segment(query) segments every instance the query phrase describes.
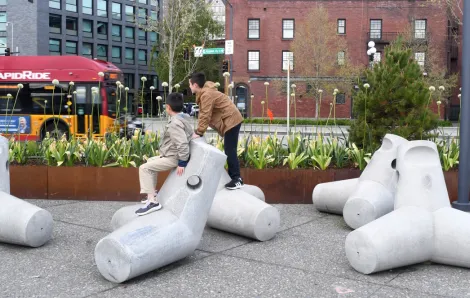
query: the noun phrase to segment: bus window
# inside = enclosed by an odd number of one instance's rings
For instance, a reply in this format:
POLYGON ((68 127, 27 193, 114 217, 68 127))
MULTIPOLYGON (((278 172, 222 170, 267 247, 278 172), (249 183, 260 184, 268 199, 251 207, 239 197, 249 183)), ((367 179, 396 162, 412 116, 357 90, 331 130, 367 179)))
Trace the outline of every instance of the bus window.
POLYGON ((62 115, 66 115, 68 114, 67 110, 65 106, 68 100, 67 98, 68 92, 68 86, 64 85, 59 85, 55 87, 51 84, 45 84, 33 83, 29 85, 30 90, 30 94, 32 101, 32 114, 47 115, 59 115, 59 113, 62 115))
POLYGON ((21 89, 15 104, 15 99, 18 91, 17 84, 6 84, 4 85, 0 85, 0 116, 22 113, 23 111, 24 100, 22 100, 22 93, 24 89, 21 89), (7 94, 11 94, 13 96, 10 98, 8 98, 7 94), (14 105, 14 110, 12 109, 14 105))

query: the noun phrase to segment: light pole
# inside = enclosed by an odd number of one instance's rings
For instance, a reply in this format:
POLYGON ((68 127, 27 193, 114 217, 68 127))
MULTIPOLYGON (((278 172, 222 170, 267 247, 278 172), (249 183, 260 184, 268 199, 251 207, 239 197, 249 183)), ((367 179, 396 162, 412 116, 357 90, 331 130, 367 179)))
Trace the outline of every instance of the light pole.
POLYGON ((14 24, 10 22, 6 22, 6 24, 7 28, 10 24, 12 29, 11 30, 12 34, 11 39, 11 51, 14 52, 15 52, 14 47, 14 24))
MULTIPOLYGON (((470 79, 470 57, 468 54, 464 54, 462 57, 462 76, 461 109, 460 136, 458 186, 458 200, 453 202, 452 206, 457 209, 464 211, 470 211, 469 192, 469 182, 470 144, 470 85, 468 82, 470 79)), ((462 53, 468 53, 470 50, 470 2, 465 0, 463 11, 463 46, 462 53)))
POLYGON ((372 63, 374 60, 374 59, 375 54, 377 51, 375 47, 375 42, 373 41, 369 41, 368 45, 369 49, 367 50, 367 54, 369 57, 369 66, 372 67, 372 63))

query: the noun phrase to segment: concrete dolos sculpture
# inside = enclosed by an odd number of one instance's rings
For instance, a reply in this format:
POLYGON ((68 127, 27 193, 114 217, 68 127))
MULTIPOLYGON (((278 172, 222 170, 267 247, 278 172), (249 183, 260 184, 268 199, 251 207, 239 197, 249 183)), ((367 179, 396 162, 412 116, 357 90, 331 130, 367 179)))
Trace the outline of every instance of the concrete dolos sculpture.
POLYGON ((53 222, 52 215, 47 211, 15 197, 10 194, 10 182, 8 162, 9 153, 8 140, 0 135, 0 242, 20 245, 32 247, 40 247, 50 240, 52 236, 53 222))
MULTIPOLYGON (((214 147, 207 144, 203 138, 191 141, 190 150, 191 158, 183 176, 177 176, 175 170, 170 173, 159 193, 159 201, 163 205, 163 209, 130 221, 99 241, 95 249, 95 260, 99 271, 109 281, 120 283, 184 258, 193 253, 199 244, 217 188, 226 158, 225 154, 214 147)), ((137 206, 129 206, 136 210, 137 206)))
POLYGON ((443 174, 436 145, 429 141, 412 141, 398 147, 397 168, 399 174, 394 211, 350 233, 346 239, 345 246, 347 258, 354 269, 362 273, 367 274, 428 261, 457 266, 470 267, 470 257, 467 253, 470 249, 469 236, 470 214, 451 208, 443 174))
MULTIPOLYGON (((225 184, 230 181, 229 175, 223 170, 218 184, 218 188, 212 204, 207 223, 210 227, 261 241, 266 241, 272 239, 280 229, 280 215, 278 210, 274 207, 264 202, 264 193, 257 186, 249 185, 245 185, 242 189, 234 190, 228 190, 224 188, 225 184)), ((134 212, 140 205, 122 207, 114 215, 111 222, 111 227, 114 230, 139 217, 134 212)))
POLYGON ((360 178, 350 179, 320 184, 316 186, 312 194, 312 199, 314 204, 319 211, 328 212, 343 215, 345 221, 351 228, 355 229, 384 215, 392 211, 393 207, 394 197, 398 176, 395 169, 395 163, 398 146, 408 141, 400 136, 390 134, 386 134, 384 138, 380 149, 375 152, 370 161, 361 174, 360 178))

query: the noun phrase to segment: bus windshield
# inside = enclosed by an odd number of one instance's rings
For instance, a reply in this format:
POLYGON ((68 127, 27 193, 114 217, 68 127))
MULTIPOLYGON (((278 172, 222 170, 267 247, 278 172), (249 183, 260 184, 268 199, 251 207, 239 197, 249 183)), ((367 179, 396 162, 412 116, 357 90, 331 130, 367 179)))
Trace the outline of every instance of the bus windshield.
POLYGON ((125 115, 125 109, 126 105, 125 98, 125 92, 122 88, 118 88, 115 86, 110 85, 104 88, 106 88, 107 97, 108 115, 114 118, 118 117, 117 116, 121 117, 125 115), (119 113, 118 111, 119 108, 119 113))

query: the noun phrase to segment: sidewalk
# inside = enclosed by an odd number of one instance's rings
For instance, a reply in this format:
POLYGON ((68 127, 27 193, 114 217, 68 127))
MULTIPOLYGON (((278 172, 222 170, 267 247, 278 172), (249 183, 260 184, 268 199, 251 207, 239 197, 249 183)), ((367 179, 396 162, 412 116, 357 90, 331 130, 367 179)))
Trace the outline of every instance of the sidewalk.
POLYGON ((94 263, 94 249, 97 242, 110 232, 110 223, 113 213, 121 207, 132 203, 118 202, 52 201, 27 200, 53 213, 55 222, 53 239, 43 247, 36 249, 0 244, 0 297, 227 297, 457 297, 470 296, 470 270, 462 268, 427 263, 366 276, 351 269, 344 252, 344 239, 350 231, 341 217, 317 212, 313 205, 275 205, 281 212, 281 230, 272 241, 260 242, 207 228, 197 251, 191 256, 179 262, 120 284, 110 283, 101 276, 94 263))

